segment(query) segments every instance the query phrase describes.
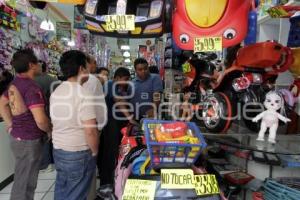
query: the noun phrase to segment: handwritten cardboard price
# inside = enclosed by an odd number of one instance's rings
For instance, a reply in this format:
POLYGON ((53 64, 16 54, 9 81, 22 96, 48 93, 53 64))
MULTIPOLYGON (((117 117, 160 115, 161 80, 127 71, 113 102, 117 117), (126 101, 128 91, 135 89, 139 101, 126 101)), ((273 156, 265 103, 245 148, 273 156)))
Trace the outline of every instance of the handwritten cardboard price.
POLYGON ((194 52, 207 52, 218 51, 222 51, 222 37, 205 37, 201 38, 195 38, 194 43, 194 52))
POLYGON ((194 189, 193 179, 193 171, 190 169, 162 169, 161 172, 161 188, 166 189, 194 189))
POLYGON ((221 193, 220 192, 219 188, 215 175, 194 175, 194 180, 195 188, 197 195, 201 196, 204 195, 209 195, 221 193))
POLYGON ((106 26, 108 31, 131 31, 135 30, 135 16, 133 15, 107 15, 106 18, 106 26))
POLYGON ((156 188, 156 181, 142 180, 132 179, 128 179, 126 182, 125 188, 124 191, 122 198, 122 200, 154 200, 156 188))
POLYGON ((274 18, 278 18, 285 17, 289 16, 289 13, 282 8, 283 7, 277 6, 276 7, 272 7, 267 10, 268 14, 270 15, 270 17, 274 18))

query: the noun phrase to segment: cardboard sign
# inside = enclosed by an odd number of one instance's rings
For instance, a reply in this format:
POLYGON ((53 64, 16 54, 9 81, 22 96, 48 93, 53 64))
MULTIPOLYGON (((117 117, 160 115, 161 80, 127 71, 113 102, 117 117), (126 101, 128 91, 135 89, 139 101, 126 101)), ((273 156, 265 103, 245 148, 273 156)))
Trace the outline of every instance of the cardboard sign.
POLYGON ((135 16, 133 15, 108 15, 105 17, 106 21, 106 26, 108 31, 131 31, 135 30, 135 16))
POLYGON ((122 198, 122 200, 154 200, 156 188, 156 181, 142 180, 132 179, 128 179, 126 182, 125 188, 124 191, 122 198))
POLYGON ((267 11, 270 16, 270 17, 274 18, 278 18, 287 17, 289 16, 289 13, 286 11, 280 6, 275 6, 277 7, 272 7, 267 10, 267 11))
POLYGON ((194 189, 194 178, 193 171, 190 169, 162 169, 161 172, 161 188, 164 189, 194 189))
POLYGON ((209 195, 216 194, 220 193, 219 187, 215 175, 211 175, 207 174, 205 175, 194 175, 194 180, 195 188, 197 195, 201 196, 204 195, 209 195))
POLYGON ((222 37, 204 37, 202 38, 195 38, 194 43, 194 52, 207 52, 222 51, 222 37))

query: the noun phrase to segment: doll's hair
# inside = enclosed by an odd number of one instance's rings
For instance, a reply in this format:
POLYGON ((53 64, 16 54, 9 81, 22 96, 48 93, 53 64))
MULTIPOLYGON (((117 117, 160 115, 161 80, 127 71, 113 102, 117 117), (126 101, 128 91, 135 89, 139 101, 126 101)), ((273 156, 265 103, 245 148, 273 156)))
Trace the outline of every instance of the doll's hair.
POLYGON ((286 104, 285 100, 284 95, 281 91, 280 93, 280 90, 273 90, 269 91, 266 95, 267 98, 268 95, 275 94, 280 97, 281 101, 281 105, 279 113, 284 116, 287 116, 286 111, 286 104))

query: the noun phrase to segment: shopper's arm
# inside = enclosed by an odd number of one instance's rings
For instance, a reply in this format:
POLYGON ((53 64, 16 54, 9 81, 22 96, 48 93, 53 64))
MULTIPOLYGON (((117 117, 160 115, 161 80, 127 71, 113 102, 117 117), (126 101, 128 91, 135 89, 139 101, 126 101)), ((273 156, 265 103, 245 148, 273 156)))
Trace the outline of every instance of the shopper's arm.
POLYGON ((32 113, 35 121, 39 129, 47 133, 51 132, 52 130, 51 124, 50 121, 45 112, 44 106, 39 106, 41 107, 35 107, 30 109, 30 110, 32 113))
POLYGON ((86 140, 88 145, 94 156, 98 154, 99 140, 99 136, 98 131, 96 127, 96 119, 90 119, 92 120, 88 120, 81 122, 83 123, 86 140))
POLYGON ((134 115, 130 113, 130 109, 129 111, 128 106, 130 106, 130 104, 126 101, 123 99, 119 98, 115 98, 115 102, 118 104, 116 104, 119 112, 120 110, 122 113, 130 123, 134 124, 138 124, 139 123, 134 120, 134 115))
POLYGON ((2 117, 8 129, 11 128, 12 124, 12 114, 9 106, 9 102, 7 98, 3 96, 1 96, 0 99, 0 114, 2 117))

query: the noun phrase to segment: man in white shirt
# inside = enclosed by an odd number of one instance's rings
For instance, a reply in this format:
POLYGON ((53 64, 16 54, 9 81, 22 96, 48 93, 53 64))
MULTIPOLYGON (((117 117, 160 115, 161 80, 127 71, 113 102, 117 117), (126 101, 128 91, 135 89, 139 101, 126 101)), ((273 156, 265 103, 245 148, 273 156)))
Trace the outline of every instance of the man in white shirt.
POLYGON ((58 200, 73 199, 86 199, 96 170, 96 162, 99 146, 99 133, 96 125, 97 125, 94 99, 93 94, 81 86, 87 81, 88 75, 88 71, 86 67, 86 54, 76 50, 71 50, 63 54, 60 60, 60 68, 67 80, 61 83, 52 94, 50 100, 50 115, 52 120, 53 128, 52 136, 54 149, 53 152, 55 164, 57 171, 54 199, 58 200))
POLYGON ((105 97, 103 93, 103 89, 102 85, 100 81, 94 74, 95 73, 97 68, 96 66, 96 62, 95 58, 89 55, 87 55, 87 70, 89 71, 88 80, 83 84, 83 88, 87 89, 93 96, 93 100, 95 104, 96 112, 96 117, 98 129, 100 132, 106 123, 106 118, 107 120, 106 114, 103 113, 107 113, 107 108, 106 106, 105 97))

